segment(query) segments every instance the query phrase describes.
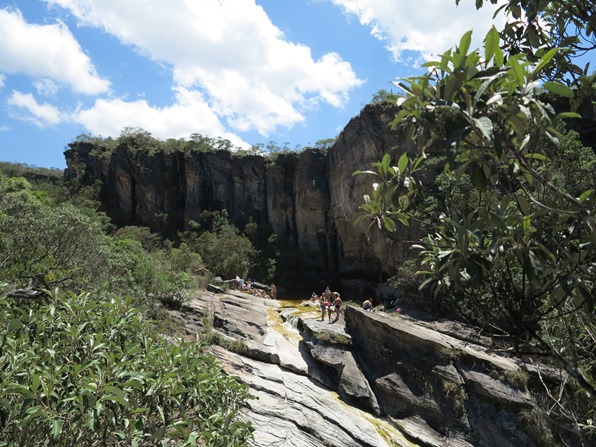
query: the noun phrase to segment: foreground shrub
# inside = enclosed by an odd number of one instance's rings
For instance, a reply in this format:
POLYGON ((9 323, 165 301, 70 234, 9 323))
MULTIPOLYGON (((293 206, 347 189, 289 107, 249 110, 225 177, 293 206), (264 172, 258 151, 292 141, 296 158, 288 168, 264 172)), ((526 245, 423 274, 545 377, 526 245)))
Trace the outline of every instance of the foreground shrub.
POLYGON ((0 294, 0 446, 28 446, 41 445, 64 446, 151 446, 161 445, 243 446, 251 436, 251 425, 236 420, 237 413, 248 397, 247 387, 221 372, 213 356, 204 354, 195 343, 171 344, 155 333, 154 326, 126 302, 97 302, 88 295, 65 294, 40 300, 16 300, 0 294))

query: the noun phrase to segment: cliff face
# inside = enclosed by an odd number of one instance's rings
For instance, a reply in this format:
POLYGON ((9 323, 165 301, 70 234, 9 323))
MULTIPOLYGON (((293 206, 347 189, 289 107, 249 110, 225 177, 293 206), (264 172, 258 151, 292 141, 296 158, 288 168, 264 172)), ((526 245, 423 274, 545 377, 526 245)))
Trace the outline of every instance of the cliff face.
POLYGON ((411 234, 403 234, 395 241, 387 241, 380 232, 370 231, 367 223, 356 223, 363 194, 370 192, 372 177, 351 175, 358 169, 368 169, 371 163, 380 159, 383 154, 399 144, 398 135, 387 126, 395 115, 395 110, 386 106, 368 106, 349 123, 334 146, 327 151, 309 149, 299 153, 281 154, 273 162, 259 156, 235 156, 226 151, 184 153, 180 152, 152 152, 122 146, 102 157, 100 149, 88 143, 73 143, 65 153, 68 167, 64 176, 83 186, 101 182, 101 199, 106 212, 118 225, 143 225, 158 231, 172 232, 184 229, 190 220, 198 221, 201 212, 226 209, 232 222, 241 228, 251 219, 261 227, 269 229, 276 234, 281 253, 294 253, 296 256, 286 256, 284 268, 306 269, 320 275, 347 281, 357 278, 375 281, 391 272, 395 262, 404 256, 404 248, 398 239, 411 240, 411 234))

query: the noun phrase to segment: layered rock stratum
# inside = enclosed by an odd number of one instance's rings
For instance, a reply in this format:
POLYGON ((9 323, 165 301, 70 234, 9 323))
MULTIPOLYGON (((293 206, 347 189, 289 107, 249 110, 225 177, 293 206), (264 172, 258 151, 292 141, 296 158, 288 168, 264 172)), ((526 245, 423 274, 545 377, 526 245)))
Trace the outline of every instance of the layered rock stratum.
POLYGON ((256 155, 237 156, 225 150, 187 153, 180 151, 165 152, 133 147, 123 143, 114 150, 105 150, 96 143, 82 142, 71 143, 65 153, 67 164, 65 175, 66 181, 82 186, 100 185, 100 197, 104 211, 119 225, 139 225, 170 234, 187 229, 190 221, 199 221, 202 211, 227 210, 232 222, 241 228, 250 221, 276 235, 279 251, 283 254, 277 264, 285 271, 310 271, 316 275, 348 282, 356 278, 376 282, 390 275, 401 260, 411 255, 407 244, 400 242, 415 240, 415 229, 404 229, 391 241, 379 231, 371 231, 367 222, 357 222, 364 194, 370 194, 374 178, 366 175, 353 175, 355 171, 368 169, 386 153, 399 146, 401 137, 389 126, 396 113, 395 106, 368 106, 345 127, 330 150, 307 149, 299 153, 280 153, 274 160, 256 155))
MULTIPOLYGON (((321 321, 318 309, 296 303, 262 299, 241 292, 232 291, 221 294, 206 292, 186 304, 183 311, 174 314, 184 321, 188 336, 207 331, 217 332, 221 344, 212 349, 226 371, 248 385, 253 396, 241 415, 255 427, 253 446, 298 447, 330 446, 345 447, 361 446, 488 447, 541 446, 541 438, 536 436, 536 426, 549 427, 540 415, 522 377, 533 374, 529 366, 518 359, 498 354, 472 340, 474 335, 455 325, 420 321, 403 314, 364 311, 358 307, 349 306, 337 321, 321 321)), ((578 445, 571 435, 565 433, 567 445, 578 445)))

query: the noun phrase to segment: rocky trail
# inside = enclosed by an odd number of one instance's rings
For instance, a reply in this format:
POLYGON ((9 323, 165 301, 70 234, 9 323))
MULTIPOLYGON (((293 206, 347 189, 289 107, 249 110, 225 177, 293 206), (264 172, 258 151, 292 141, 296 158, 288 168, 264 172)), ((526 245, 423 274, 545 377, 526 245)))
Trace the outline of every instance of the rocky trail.
POLYGON ((524 384, 515 380, 520 374, 520 365, 513 359, 495 354, 467 340, 446 334, 402 316, 367 312, 348 306, 337 322, 320 321, 318 308, 303 306, 298 303, 262 299, 239 292, 231 291, 224 293, 205 292, 187 303, 182 311, 173 313, 185 321, 185 330, 190 335, 207 330, 217 331, 223 342, 211 349, 226 371, 248 385, 254 397, 242 414, 255 427, 253 446, 296 447, 335 446, 339 447, 486 446, 497 447, 538 446, 518 416, 533 409, 532 399, 524 384))

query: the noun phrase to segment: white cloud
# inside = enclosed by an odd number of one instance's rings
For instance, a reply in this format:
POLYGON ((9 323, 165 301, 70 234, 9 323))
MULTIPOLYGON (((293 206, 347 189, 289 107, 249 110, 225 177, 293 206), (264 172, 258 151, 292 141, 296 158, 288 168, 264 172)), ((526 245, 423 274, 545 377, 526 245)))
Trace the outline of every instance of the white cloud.
POLYGON ((100 28, 113 35, 142 54, 157 62, 166 64, 172 68, 176 85, 189 91, 193 89, 203 92, 217 114, 239 131, 254 129, 265 135, 279 126, 291 126, 304 120, 304 113, 308 108, 324 102, 340 108, 346 103, 350 91, 362 84, 349 64, 336 54, 329 53, 316 60, 308 47, 288 41, 280 30, 272 24, 264 10, 252 0, 171 0, 167 2, 156 0, 46 0, 49 4, 67 9, 84 24, 100 28))
POLYGON ((146 100, 126 101, 119 99, 98 99, 93 107, 79 110, 71 115, 71 119, 83 125, 94 135, 109 136, 118 136, 125 127, 132 127, 145 129, 154 136, 161 139, 174 138, 187 138, 193 133, 198 133, 208 136, 226 138, 236 145, 244 147, 249 145, 236 136, 226 131, 215 114, 204 100, 200 93, 182 88, 176 88, 175 93, 175 104, 163 108, 151 106, 146 100))
POLYGON ((7 125, 0 125, 0 132, 8 132, 10 129, 11 128, 7 125))
POLYGON ((45 78, 43 79, 39 79, 33 82, 33 85, 39 94, 46 96, 53 96, 58 92, 58 87, 56 83, 50 79, 45 78))
POLYGON ((8 105, 12 106, 16 112, 16 117, 26 121, 29 121, 42 128, 63 122, 63 116, 57 108, 50 104, 45 103, 43 104, 38 103, 31 93, 25 93, 14 91, 7 101, 8 105))
POLYGON ((0 89, 2 89, 3 88, 5 83, 6 77, 5 75, 0 74, 0 89))
MULTIPOLYGON (((429 59, 434 55, 440 54, 459 43, 461 36, 470 29, 474 29, 473 40, 473 47, 479 47, 493 22, 492 16, 496 8, 486 1, 484 7, 477 11, 473 0, 464 0, 456 7, 455 0, 395 0, 330 0, 341 8, 348 14, 355 14, 362 25, 370 26, 372 35, 386 43, 387 48, 392 52, 394 59, 399 60, 403 52, 409 50, 419 52, 424 59, 429 59)), ((497 24, 504 23, 504 18, 497 18, 497 24)))
POLYGON ((108 81, 99 77, 90 59, 82 50, 80 46, 66 26, 60 23, 45 25, 30 24, 26 22, 20 12, 7 9, 0 9, 0 71, 10 74, 22 73, 36 78, 51 79, 57 82, 70 85, 75 92, 86 94, 95 94, 107 92, 110 86, 108 81))

